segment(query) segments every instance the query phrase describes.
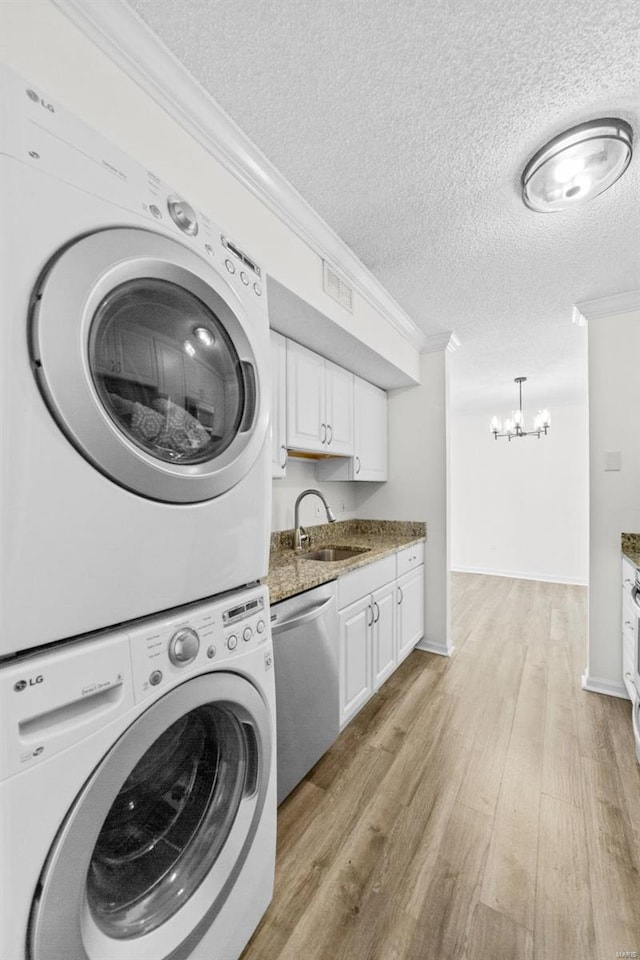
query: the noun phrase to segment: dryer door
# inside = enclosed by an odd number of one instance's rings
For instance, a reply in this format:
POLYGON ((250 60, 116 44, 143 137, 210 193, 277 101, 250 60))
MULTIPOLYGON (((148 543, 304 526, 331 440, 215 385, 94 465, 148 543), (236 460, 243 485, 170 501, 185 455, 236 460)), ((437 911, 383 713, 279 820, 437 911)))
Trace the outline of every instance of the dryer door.
POLYGON ((268 419, 266 354, 261 342, 268 332, 266 315, 260 314, 261 325, 249 319, 238 296, 222 276, 194 252, 171 239, 142 229, 108 229, 82 238, 59 254, 49 265, 35 293, 31 337, 35 373, 48 406, 66 435, 90 462, 117 483, 148 498, 175 503, 190 503, 210 499, 229 489, 246 475, 265 441, 268 419))
POLYGON ((179 960, 189 955, 220 912, 246 858, 263 813, 271 769, 272 732, 267 708, 255 687, 239 676, 222 673, 190 680, 155 703, 125 732, 98 766, 68 814, 45 865, 32 910, 29 957, 33 960, 136 960, 146 958, 179 960))

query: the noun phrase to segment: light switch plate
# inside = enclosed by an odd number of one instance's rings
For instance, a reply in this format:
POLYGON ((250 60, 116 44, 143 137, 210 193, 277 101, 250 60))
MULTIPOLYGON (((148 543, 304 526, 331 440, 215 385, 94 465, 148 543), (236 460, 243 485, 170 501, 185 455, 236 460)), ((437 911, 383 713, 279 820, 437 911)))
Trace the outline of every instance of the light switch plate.
POLYGON ((608 451, 604 453, 604 471, 621 471, 621 451, 608 451))

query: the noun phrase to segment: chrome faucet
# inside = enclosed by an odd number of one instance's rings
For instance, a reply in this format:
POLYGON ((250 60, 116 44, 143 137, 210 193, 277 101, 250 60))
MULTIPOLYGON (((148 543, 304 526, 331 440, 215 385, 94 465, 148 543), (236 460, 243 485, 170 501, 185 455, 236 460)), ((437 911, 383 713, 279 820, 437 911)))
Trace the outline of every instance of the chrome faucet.
POLYGON ((326 511, 327 521, 331 523, 335 522, 336 518, 323 493, 319 490, 311 488, 300 493, 295 502, 294 515, 294 551, 300 552, 304 543, 310 542, 310 537, 300 525, 299 518, 299 512, 300 504, 304 497, 310 494, 315 494, 320 498, 324 505, 326 511))

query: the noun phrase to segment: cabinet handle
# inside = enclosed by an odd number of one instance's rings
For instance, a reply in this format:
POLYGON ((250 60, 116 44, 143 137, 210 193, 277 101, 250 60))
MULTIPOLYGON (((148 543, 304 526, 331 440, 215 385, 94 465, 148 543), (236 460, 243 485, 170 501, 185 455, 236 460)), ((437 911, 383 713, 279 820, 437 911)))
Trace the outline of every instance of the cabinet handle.
POLYGON ((398 605, 402 604, 403 600, 403 592, 402 587, 398 584, 398 588, 399 596, 398 605))
POLYGON ((327 429, 326 425, 323 422, 321 425, 321 442, 323 445, 326 443, 327 429))
POLYGON ((379 621, 380 615, 379 605, 374 600, 373 606, 374 606, 376 611, 376 615, 373 622, 376 623, 379 621))
POLYGON ((361 467, 361 462, 359 456, 355 456, 356 466, 356 474, 359 474, 361 467))
POLYGON ((329 423, 327 426, 327 430, 330 434, 327 441, 327 445, 329 445, 332 443, 333 435, 333 431, 332 427, 329 423))
POLYGON ((370 603, 368 607, 368 608, 371 614, 371 618, 370 622, 368 619, 367 623, 367 627, 371 627, 373 625, 374 621, 373 607, 370 603))
POLYGON ((631 579, 627 578, 625 578, 624 583, 624 585, 630 584, 629 585, 633 584, 633 582, 631 579))
POLYGON ((285 445, 281 445, 281 458, 280 467, 283 468, 286 466, 287 458, 287 449, 285 445))
POLYGON ((630 621, 627 620, 623 623, 625 623, 625 626, 632 628, 633 627, 633 623, 630 621))

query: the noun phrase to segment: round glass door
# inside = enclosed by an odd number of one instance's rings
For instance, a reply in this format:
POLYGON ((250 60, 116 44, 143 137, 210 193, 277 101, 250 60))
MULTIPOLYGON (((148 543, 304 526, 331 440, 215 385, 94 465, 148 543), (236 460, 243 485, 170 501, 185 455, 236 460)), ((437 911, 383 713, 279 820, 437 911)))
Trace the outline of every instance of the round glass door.
POLYGON ((198 708, 174 723, 146 752, 122 786, 104 822, 93 851, 87 875, 87 899, 96 924, 109 936, 117 939, 142 935, 166 922, 194 892, 213 865, 233 826, 247 777, 250 759, 246 731, 230 711, 209 704, 198 708))
POLYGON ((99 306, 92 324, 89 342, 89 364, 96 388, 105 408, 118 428, 144 451, 168 463, 197 464, 212 460, 223 452, 235 438, 241 423, 245 404, 244 380, 237 352, 225 328, 212 310, 189 291, 166 280, 145 278, 127 282, 113 290, 99 306))
POLYGON ((189 248, 165 236, 133 228, 104 230, 80 239, 54 258, 34 291, 31 324, 31 347, 34 372, 42 394, 57 423, 79 452, 104 474, 122 486, 147 498, 174 503, 192 503, 215 498, 244 478, 264 446, 268 428, 268 319, 263 303, 251 303, 251 318, 227 280, 189 248))
POLYGON ((247 857, 260 824, 269 788, 275 806, 275 791, 271 782, 272 733, 268 710, 256 688, 242 677, 222 672, 189 680, 154 703, 124 732, 94 771, 72 806, 54 842, 41 876, 31 913, 29 955, 32 960, 60 960, 61 956, 82 960, 133 960, 189 957, 197 940, 217 918, 247 857))

